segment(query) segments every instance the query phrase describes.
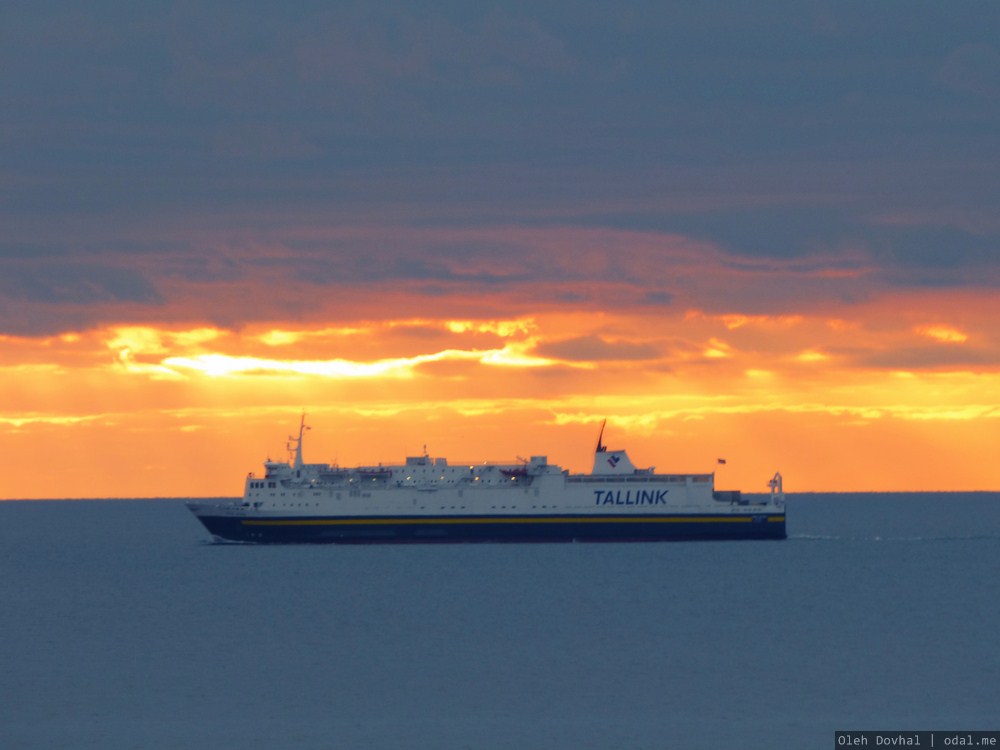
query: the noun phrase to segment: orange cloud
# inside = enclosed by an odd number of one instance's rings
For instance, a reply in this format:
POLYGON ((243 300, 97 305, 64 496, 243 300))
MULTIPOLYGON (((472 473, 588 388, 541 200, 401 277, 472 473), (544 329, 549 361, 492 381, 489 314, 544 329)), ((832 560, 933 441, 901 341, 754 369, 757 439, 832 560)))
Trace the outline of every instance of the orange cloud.
POLYGON ((939 324, 933 325, 925 325, 917 326, 914 330, 922 336, 944 343, 965 343, 969 338, 967 334, 960 330, 951 326, 939 324))
POLYGON ((987 454, 1000 429, 1000 348, 989 305, 971 304, 948 325, 914 322, 924 302, 894 302, 860 307, 861 316, 838 315, 663 312, 658 309, 536 312, 512 317, 351 318, 326 326, 276 321, 237 330, 212 326, 118 325, 37 338, 0 338, 0 450, 21 470, 7 476, 5 497, 230 494, 237 477, 255 468, 263 452, 281 455, 283 434, 304 408, 317 428, 309 437, 317 459, 357 463, 395 460, 429 442, 439 454, 480 460, 536 453, 575 470, 586 470, 596 422, 607 417, 619 444, 629 447, 639 462, 680 471, 710 469, 717 454, 727 455, 726 485, 752 488, 777 467, 800 489, 979 489, 1000 487, 1000 475, 987 454), (924 469, 939 465, 943 455, 952 463, 937 474, 924 469), (59 456, 59 472, 51 471, 51 456, 59 456), (957 455, 954 441, 968 448, 957 455))

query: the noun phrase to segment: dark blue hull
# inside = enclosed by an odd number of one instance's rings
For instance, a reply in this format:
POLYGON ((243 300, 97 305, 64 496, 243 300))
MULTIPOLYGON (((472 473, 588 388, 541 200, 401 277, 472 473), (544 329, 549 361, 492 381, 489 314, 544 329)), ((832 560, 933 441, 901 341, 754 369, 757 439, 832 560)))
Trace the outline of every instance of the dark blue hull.
POLYGON ((423 517, 305 518, 244 518, 229 516, 199 515, 199 519, 213 536, 226 541, 260 543, 376 543, 642 541, 781 539, 786 537, 784 513, 763 513, 741 516, 700 515, 618 516, 573 516, 507 517, 485 516, 434 518, 423 517))

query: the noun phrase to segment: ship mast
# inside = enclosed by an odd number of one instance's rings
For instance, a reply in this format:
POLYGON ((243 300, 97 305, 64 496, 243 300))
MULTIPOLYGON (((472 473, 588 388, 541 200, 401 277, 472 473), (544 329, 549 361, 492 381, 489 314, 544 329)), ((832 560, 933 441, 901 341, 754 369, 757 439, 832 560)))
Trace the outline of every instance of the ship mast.
POLYGON ((291 451, 294 443, 294 459, 293 468, 298 471, 303 467, 302 444, 304 431, 310 429, 305 422, 306 415, 303 411, 301 418, 298 436, 289 436, 288 450, 291 451))
POLYGON ((603 434, 606 424, 607 419, 604 419, 600 428, 599 437, 597 442, 596 453, 602 453, 607 451, 606 447, 602 443, 603 434))

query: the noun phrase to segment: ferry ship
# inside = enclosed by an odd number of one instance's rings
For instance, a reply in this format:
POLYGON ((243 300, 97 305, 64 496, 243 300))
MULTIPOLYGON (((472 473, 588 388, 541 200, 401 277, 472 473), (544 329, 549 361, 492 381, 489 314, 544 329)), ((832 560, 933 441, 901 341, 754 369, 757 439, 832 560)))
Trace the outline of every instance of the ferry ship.
POLYGON ((263 475, 248 474, 242 498, 232 501, 187 503, 189 508, 217 542, 261 543, 544 542, 782 539, 786 537, 784 492, 779 472, 769 481, 770 493, 754 496, 714 489, 714 473, 676 474, 635 467, 624 450, 609 450, 603 443, 604 423, 601 428, 590 474, 573 474, 537 455, 511 463, 451 464, 444 458, 423 455, 406 458, 404 464, 349 467, 303 462, 303 439, 307 427, 303 416, 296 436, 289 437, 287 461, 265 461, 263 475))

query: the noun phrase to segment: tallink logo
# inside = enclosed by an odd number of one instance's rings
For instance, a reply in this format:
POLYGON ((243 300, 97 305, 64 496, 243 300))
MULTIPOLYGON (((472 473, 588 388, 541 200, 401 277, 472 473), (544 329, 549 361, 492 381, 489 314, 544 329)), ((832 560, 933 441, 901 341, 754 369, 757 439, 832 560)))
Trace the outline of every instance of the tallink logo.
POLYGON ((666 497, 669 490, 594 490, 595 500, 595 505, 655 505, 667 503, 666 497))

